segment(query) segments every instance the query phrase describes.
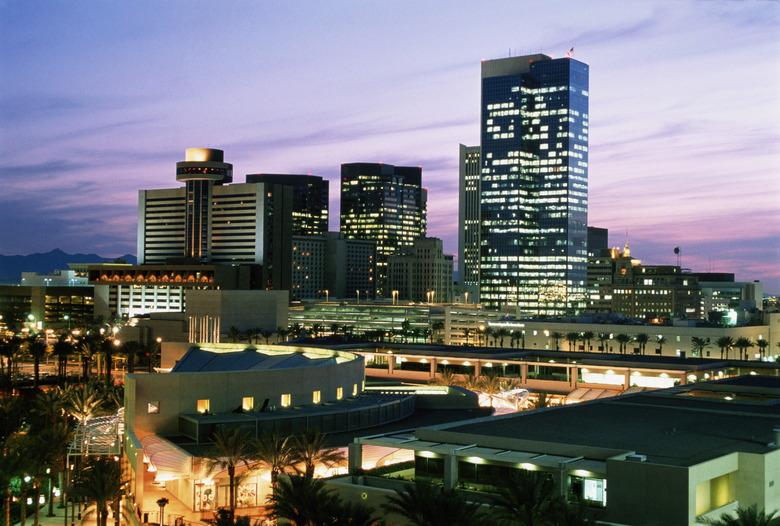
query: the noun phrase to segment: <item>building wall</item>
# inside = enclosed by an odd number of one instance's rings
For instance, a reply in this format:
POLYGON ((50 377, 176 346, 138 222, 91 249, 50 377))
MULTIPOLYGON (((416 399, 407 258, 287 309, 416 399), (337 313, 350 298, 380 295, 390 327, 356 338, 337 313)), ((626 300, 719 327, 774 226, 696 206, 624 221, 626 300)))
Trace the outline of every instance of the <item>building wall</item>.
POLYGON ((288 327, 288 308, 289 300, 288 291, 246 290, 186 290, 186 315, 189 325, 190 341, 217 343, 229 333, 231 326, 243 331, 254 329, 275 331, 280 327, 288 327))
MULTIPOLYGON (((281 394, 292 394, 292 405, 307 405, 312 403, 312 391, 321 390, 322 403, 336 400, 337 387, 343 387, 344 398, 351 396, 355 383, 361 391, 364 377, 364 366, 362 356, 353 360, 327 365, 266 370, 219 372, 153 374, 129 374, 125 380, 125 405, 126 425, 132 428, 139 438, 151 433, 165 435, 176 434, 178 430, 178 418, 180 414, 196 414, 197 400, 208 399, 211 413, 228 413, 241 406, 242 397, 253 395, 256 407, 260 407, 267 397, 272 406, 281 406, 281 394), (159 414, 149 414, 147 410, 149 402, 159 402, 159 414)), ((282 352, 305 352, 305 348, 283 347, 282 352)))
POLYGON ((459 238, 458 265, 461 282, 475 293, 474 301, 478 301, 480 236, 480 146, 466 146, 461 144, 459 148, 459 238))
POLYGON ((406 250, 400 255, 391 256, 388 260, 388 283, 391 291, 398 291, 398 299, 434 303, 432 302, 447 303, 452 301, 453 292, 452 269, 452 256, 443 254, 443 244, 441 240, 436 238, 422 238, 415 241, 412 247, 406 250))
POLYGON ((290 291, 291 300, 306 299, 313 299, 321 297, 326 286, 325 279, 328 242, 324 236, 294 236, 292 243, 292 285, 290 291))
POLYGON ((82 327, 92 323, 95 317, 94 296, 94 289, 90 286, 30 286, 0 285, 0 314, 3 318, 3 323, 10 326, 16 325, 20 330, 22 324, 32 322, 41 329, 45 328, 82 327))

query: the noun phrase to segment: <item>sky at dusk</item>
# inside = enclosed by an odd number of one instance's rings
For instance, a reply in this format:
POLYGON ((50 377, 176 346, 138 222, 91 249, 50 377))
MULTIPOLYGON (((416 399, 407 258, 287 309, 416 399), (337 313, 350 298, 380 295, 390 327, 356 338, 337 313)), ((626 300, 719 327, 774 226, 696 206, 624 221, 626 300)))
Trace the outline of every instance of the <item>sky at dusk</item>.
POLYGON ((114 255, 136 252, 137 189, 175 187, 175 166, 189 146, 222 148, 238 182, 249 172, 314 173, 331 180, 331 228, 338 229, 339 170, 341 162, 374 161, 422 166, 424 185, 429 189, 429 235, 443 238, 449 252, 457 253, 458 143, 479 143, 480 60, 541 51, 558 58, 574 45, 576 58, 590 65, 590 131, 589 224, 609 228, 611 244, 630 242, 633 254, 648 263, 674 263, 673 246, 682 246, 684 267, 737 273, 737 279, 761 279, 770 293, 780 289, 780 2, 749 2, 461 2, 379 1, 347 2, 47 1, 0 1, 0 254, 19 254, 54 249, 114 255))

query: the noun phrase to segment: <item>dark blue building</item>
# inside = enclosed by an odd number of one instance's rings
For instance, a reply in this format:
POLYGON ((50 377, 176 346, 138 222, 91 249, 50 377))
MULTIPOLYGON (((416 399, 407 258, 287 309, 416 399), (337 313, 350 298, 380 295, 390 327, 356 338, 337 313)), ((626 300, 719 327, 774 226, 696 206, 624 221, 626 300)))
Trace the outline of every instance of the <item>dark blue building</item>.
POLYGON ((589 66, 570 58, 552 59, 544 54, 484 61, 482 65, 481 138, 481 198, 480 299, 490 307, 517 307, 520 313, 532 315, 559 314, 576 311, 584 305, 587 257, 588 101, 589 66))

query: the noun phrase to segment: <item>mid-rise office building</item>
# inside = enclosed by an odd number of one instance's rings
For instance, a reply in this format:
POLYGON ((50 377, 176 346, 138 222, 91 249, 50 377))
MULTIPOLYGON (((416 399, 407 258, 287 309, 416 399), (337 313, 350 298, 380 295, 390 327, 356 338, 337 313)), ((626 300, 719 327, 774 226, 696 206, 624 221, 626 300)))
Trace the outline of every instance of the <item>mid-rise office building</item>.
POLYGON ((516 308, 522 315, 557 314, 579 310, 584 306, 587 254, 588 110, 589 70, 587 64, 568 58, 552 59, 544 54, 482 61, 481 144, 481 165, 480 300, 489 307, 516 308))
POLYGON ((413 245, 414 241, 426 235, 426 210, 427 194, 421 185, 422 170, 418 167, 406 167, 375 163, 351 163, 341 165, 341 202, 340 231, 345 238, 369 240, 376 242, 376 293, 380 296, 389 296, 390 292, 387 286, 387 264, 388 258, 413 245))
POLYGON ((94 308, 96 291, 91 286, 67 285, 0 285, 0 325, 19 331, 26 325, 41 330, 51 328, 82 327, 92 323, 95 315, 94 308))
POLYGON ((453 256, 444 254, 442 240, 437 238, 422 238, 415 241, 412 247, 398 255, 390 256, 388 263, 388 285, 393 295, 397 295, 397 299, 433 303, 448 303, 452 301, 453 291, 453 256))
POLYGON ((641 261, 631 256, 630 248, 626 245, 623 250, 613 248, 599 256, 590 258, 588 268, 588 283, 589 287, 588 310, 592 312, 608 312, 622 314, 628 317, 639 319, 701 319, 701 313, 699 281, 695 276, 683 273, 680 267, 664 265, 643 265, 641 261))
POLYGON ((609 229, 589 226, 587 228, 587 241, 588 257, 595 257, 609 249, 608 238, 609 229))
POLYGON ((327 239, 323 236, 293 236, 292 259, 292 285, 290 291, 290 299, 296 300, 317 298, 324 295, 325 285, 325 271, 327 256, 327 239))
POLYGON ((459 151, 459 232, 458 263, 460 278, 465 290, 471 292, 474 301, 479 301, 479 269, 480 233, 480 146, 466 146, 461 143, 459 151))
POLYGON ((321 177, 312 175, 290 174, 247 174, 246 183, 263 183, 269 185, 280 185, 289 186, 293 188, 292 207, 292 235, 297 236, 325 236, 328 230, 329 204, 329 182, 321 177))
POLYGON ((182 259, 204 263, 257 264, 262 266, 262 288, 289 289, 291 276, 293 188, 287 185, 268 183, 229 184, 232 180, 232 165, 224 162, 222 150, 199 148, 191 148, 186 151, 185 161, 177 163, 177 180, 185 182, 184 188, 145 190, 139 191, 138 260, 140 264, 163 264, 182 259))

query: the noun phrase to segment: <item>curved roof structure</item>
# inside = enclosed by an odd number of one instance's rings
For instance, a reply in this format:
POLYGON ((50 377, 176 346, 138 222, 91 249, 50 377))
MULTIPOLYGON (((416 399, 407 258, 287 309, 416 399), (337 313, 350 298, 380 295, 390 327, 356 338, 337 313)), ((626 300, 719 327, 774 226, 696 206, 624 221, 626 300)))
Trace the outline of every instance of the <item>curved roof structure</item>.
POLYGON ((236 346, 223 346, 212 349, 205 349, 195 346, 190 348, 171 370, 171 373, 192 372, 216 372, 264 370, 304 367, 316 367, 349 361, 357 357, 349 353, 313 348, 263 348, 236 346))

